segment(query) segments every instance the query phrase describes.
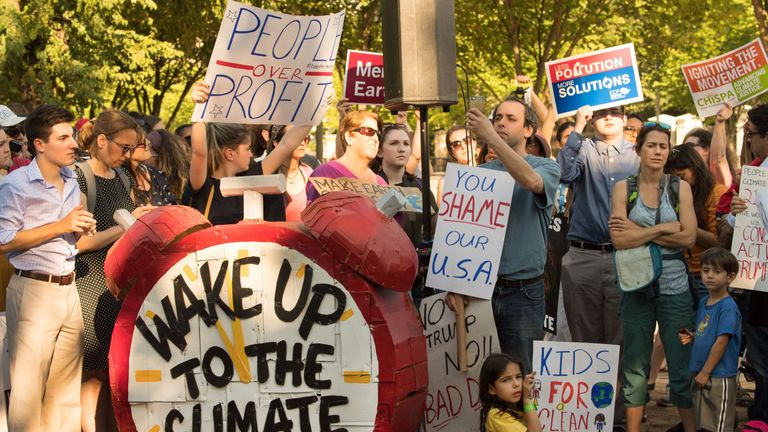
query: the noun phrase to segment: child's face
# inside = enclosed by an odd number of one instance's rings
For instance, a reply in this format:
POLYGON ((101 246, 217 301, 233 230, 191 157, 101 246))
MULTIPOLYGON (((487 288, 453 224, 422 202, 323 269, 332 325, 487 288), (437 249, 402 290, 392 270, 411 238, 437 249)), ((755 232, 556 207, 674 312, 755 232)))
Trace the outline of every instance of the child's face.
POLYGON ((489 394, 494 395, 502 401, 512 404, 520 401, 522 396, 522 387, 523 377, 519 365, 516 363, 510 362, 503 373, 495 380, 493 384, 489 386, 489 394))
POLYGON ((731 282, 733 281, 736 275, 733 273, 728 273, 722 268, 709 264, 703 264, 701 273, 703 282, 709 291, 717 291, 726 289, 731 282))

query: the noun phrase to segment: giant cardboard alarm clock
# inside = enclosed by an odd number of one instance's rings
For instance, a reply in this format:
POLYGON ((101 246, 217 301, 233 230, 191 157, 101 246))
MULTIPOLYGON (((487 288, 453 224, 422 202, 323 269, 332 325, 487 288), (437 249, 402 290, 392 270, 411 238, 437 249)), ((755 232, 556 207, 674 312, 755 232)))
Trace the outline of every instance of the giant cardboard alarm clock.
POLYGON ((133 224, 111 250, 104 268, 111 291, 125 299, 113 333, 109 358, 113 400, 120 431, 352 431, 417 431, 427 391, 426 349, 420 321, 407 293, 417 272, 417 256, 406 235, 395 221, 379 212, 369 199, 352 193, 338 191, 319 198, 302 214, 303 224, 258 222, 213 227, 197 210, 181 206, 157 208, 133 224))

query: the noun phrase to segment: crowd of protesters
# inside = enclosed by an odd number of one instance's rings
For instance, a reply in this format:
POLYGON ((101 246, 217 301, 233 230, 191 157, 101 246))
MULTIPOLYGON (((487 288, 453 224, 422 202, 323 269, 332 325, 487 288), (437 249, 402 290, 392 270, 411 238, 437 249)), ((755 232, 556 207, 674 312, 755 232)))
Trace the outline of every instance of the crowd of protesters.
MULTIPOLYGON (((578 109, 574 119, 555 125, 554 114, 535 94, 511 94, 488 114, 472 107, 465 123, 447 130, 446 147, 453 162, 506 172, 516 181, 492 305, 503 356, 490 358, 483 376, 483 425, 497 431, 506 414, 529 430, 541 430, 529 405, 532 342, 544 338, 544 272, 550 219, 557 200, 567 201, 570 247, 562 263, 562 289, 566 316, 573 341, 621 345, 620 392, 615 414, 617 430, 639 431, 661 361, 665 356, 670 379, 668 402, 677 407, 681 423, 671 430, 733 430, 736 393, 735 379, 740 357, 757 384, 749 418, 768 422, 768 293, 729 289, 738 267, 729 251, 735 216, 747 208, 738 194, 739 172, 726 145, 725 123, 733 112, 727 104, 718 113, 713 133, 701 128, 688 134, 681 146, 673 146, 669 124, 645 121, 637 114, 627 115, 623 107, 594 110, 588 106, 578 109), (623 293, 618 289, 614 252, 647 246, 654 243, 663 253, 661 275, 645 289, 623 293), (508 391, 518 391, 515 401, 503 398, 508 391)), ((342 101, 335 159, 322 163, 306 153, 310 126, 199 123, 181 126, 170 133, 158 117, 107 109, 94 118, 77 120, 67 109, 44 104, 29 112, 21 104, 0 105, 0 291, 6 306, 11 385, 24 388, 10 391, 9 424, 12 431, 52 430, 115 431, 110 399, 107 355, 112 331, 121 303, 107 291, 103 269, 108 249, 125 231, 113 221, 113 212, 123 208, 138 218, 159 206, 182 204, 196 208, 215 225, 237 223, 243 219, 243 197, 224 197, 220 187, 222 177, 281 173, 287 180, 286 194, 264 196, 265 221, 299 221, 302 210, 319 196, 311 177, 353 178, 364 182, 422 188, 420 130, 412 131, 403 112, 386 126, 375 112, 355 109, 342 101)), ((750 109, 744 131, 744 163, 768 167, 768 104, 750 109)), ((422 246, 421 215, 403 214, 397 219, 416 247, 422 246)), ((191 99, 199 104, 208 100, 208 86, 201 82, 192 89, 191 99)), ((423 206, 435 213, 445 185, 439 183, 437 199, 423 206)), ((425 294, 419 282, 411 291, 416 302, 425 294)), ((451 305, 463 298, 449 295, 451 305)))

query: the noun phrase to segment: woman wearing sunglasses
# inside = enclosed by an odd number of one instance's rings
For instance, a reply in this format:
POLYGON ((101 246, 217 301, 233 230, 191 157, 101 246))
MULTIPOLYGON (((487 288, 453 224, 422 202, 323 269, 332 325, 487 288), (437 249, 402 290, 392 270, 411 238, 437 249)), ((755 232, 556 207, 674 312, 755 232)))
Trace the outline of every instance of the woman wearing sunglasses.
MULTIPOLYGON (((291 157, 292 153, 309 133, 311 126, 295 126, 288 131, 283 138, 283 143, 259 162, 254 161, 251 149, 252 137, 248 129, 242 124, 206 123, 199 122, 192 125, 192 148, 189 175, 189 187, 192 207, 200 211, 214 225, 239 223, 244 217, 243 196, 223 197, 219 184, 222 178, 240 175, 269 175, 277 172, 282 164, 291 157)), ((285 221, 285 203, 283 195, 264 195, 263 199, 264 221, 285 221)), ((199 82, 193 87, 191 95, 192 101, 196 103, 203 103, 208 99, 210 90, 208 83, 199 82)))
POLYGON ((173 205, 177 204, 177 198, 171 191, 165 173, 150 165, 150 161, 155 157, 152 150, 152 144, 153 140, 159 143, 160 137, 157 130, 153 130, 146 139, 142 139, 132 152, 130 159, 125 162, 124 167, 128 174, 134 187, 133 188, 134 200, 137 205, 152 205, 156 206, 173 205))
MULTIPOLYGON (((336 160, 320 165, 309 177, 334 178, 344 178, 357 179, 367 183, 377 183, 381 185, 387 185, 386 181, 372 171, 369 166, 378 153, 379 143, 380 120, 377 114, 366 111, 352 111, 342 119, 338 133, 344 152, 342 156, 336 160)), ((310 181, 306 187, 308 204, 318 198, 319 194, 310 181)))
POLYGON ((622 293, 620 311, 623 326, 624 356, 622 393, 626 404, 627 431, 639 432, 647 393, 646 371, 648 370, 653 344, 654 329, 657 322, 669 369, 670 401, 677 406, 685 432, 696 431, 696 422, 690 390, 692 376, 688 370, 690 347, 679 344, 677 333, 681 328, 692 329, 694 324, 693 301, 688 282, 683 250, 692 247, 696 238, 696 217, 691 189, 687 182, 680 180, 677 204, 680 212, 675 209, 674 197, 669 194, 671 177, 664 174, 664 168, 670 153, 670 126, 663 123, 650 122, 645 124, 638 134, 635 150, 640 157, 640 169, 637 175, 637 189, 629 197, 627 180, 618 182, 613 188, 611 216, 608 225, 614 246, 617 250, 636 248, 653 243, 659 246, 663 255, 661 277, 648 287, 622 293), (628 215, 628 197, 633 204, 628 215))
MULTIPOLYGON (((90 235, 80 237, 77 243, 79 251, 76 260, 76 284, 81 303, 84 327, 83 383, 81 389, 82 429, 87 432, 107 430, 116 430, 109 389, 107 368, 111 334, 122 303, 109 293, 105 282, 103 268, 109 247, 125 232, 114 222, 113 213, 120 208, 131 211, 134 217, 139 218, 154 207, 136 207, 132 198, 131 187, 126 188, 126 174, 121 167, 130 157, 131 152, 144 140, 143 132, 133 118, 121 111, 107 110, 83 126, 78 133, 78 144, 91 155, 85 163, 93 174, 96 190, 96 202, 94 208, 89 208, 97 222, 90 235)), ((87 203, 89 174, 76 167, 82 202, 87 203)))

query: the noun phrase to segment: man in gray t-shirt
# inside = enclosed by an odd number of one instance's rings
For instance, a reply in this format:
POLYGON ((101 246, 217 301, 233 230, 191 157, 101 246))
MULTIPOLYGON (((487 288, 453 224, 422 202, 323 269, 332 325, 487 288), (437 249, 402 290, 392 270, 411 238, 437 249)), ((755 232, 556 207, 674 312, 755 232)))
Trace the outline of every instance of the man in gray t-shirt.
POLYGON ((492 299, 495 320, 502 350, 519 358, 530 371, 532 356, 532 342, 543 338, 544 307, 544 271, 548 226, 560 175, 560 168, 554 160, 526 155, 526 143, 535 133, 538 120, 532 108, 521 100, 514 98, 509 98, 497 106, 491 123, 478 109, 471 109, 467 115, 469 128, 475 132, 479 140, 487 143, 499 157, 481 167, 508 172, 516 182, 513 194, 497 282, 492 299))

